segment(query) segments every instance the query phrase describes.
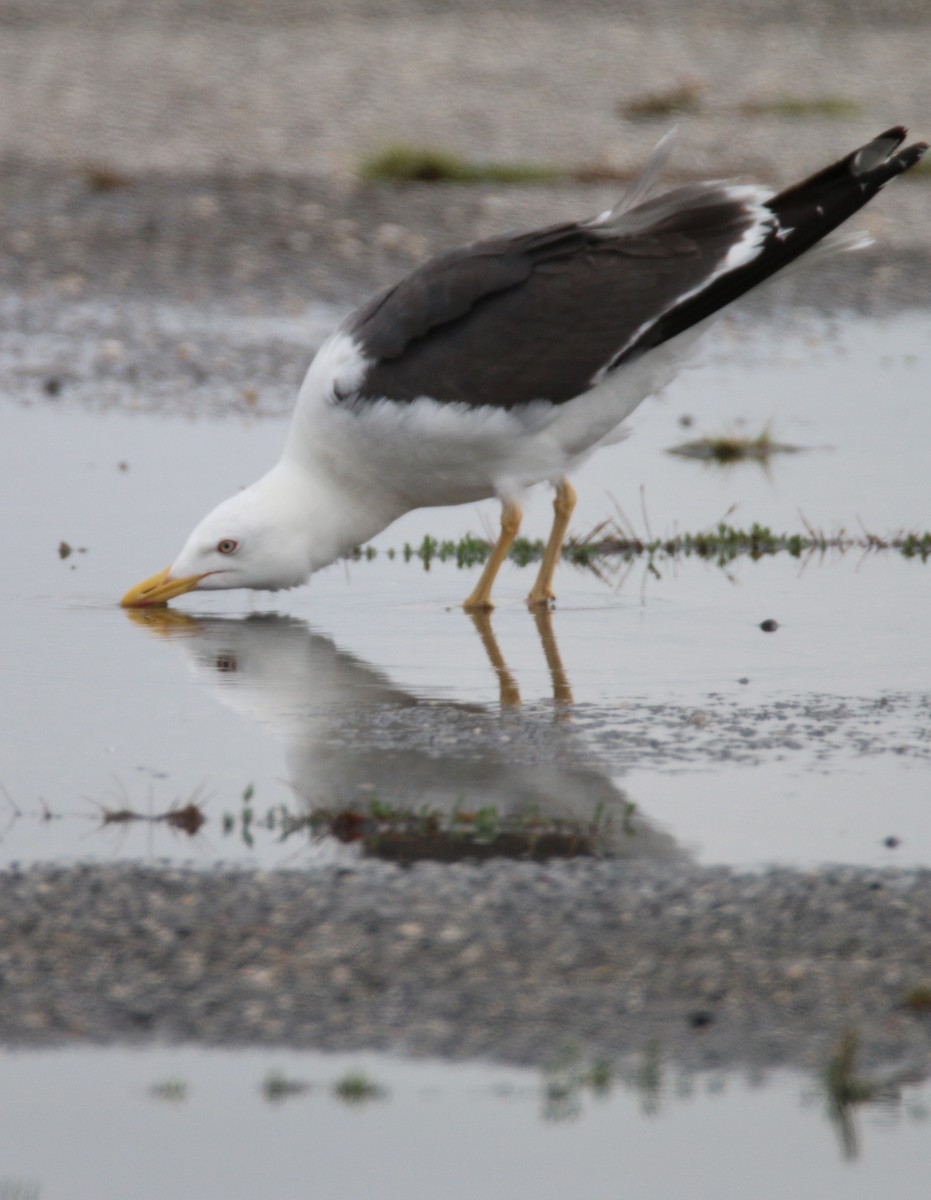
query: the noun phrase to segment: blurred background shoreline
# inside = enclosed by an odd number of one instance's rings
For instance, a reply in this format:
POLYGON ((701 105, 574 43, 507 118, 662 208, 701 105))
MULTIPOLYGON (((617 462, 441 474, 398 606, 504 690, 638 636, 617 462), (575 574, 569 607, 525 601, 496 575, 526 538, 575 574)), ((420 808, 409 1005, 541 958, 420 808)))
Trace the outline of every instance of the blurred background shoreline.
MULTIPOLYGON (((236 1, 0 1, 0 291, 29 296, 49 285, 66 299, 89 295, 152 295, 296 312, 311 299, 345 308, 439 249, 508 229, 598 212, 616 197, 663 133, 678 125, 679 143, 667 178, 736 177, 777 185, 792 182, 895 123, 908 124, 915 139, 929 136, 927 48, 931 11, 926 4, 736 3, 585 4, 584 11, 544 0, 509 5, 354 2, 236 1), (432 184, 391 180, 399 150, 410 159, 440 152, 477 182, 432 184)), ((914 172, 856 219, 879 243, 876 249, 781 285, 784 296, 869 312, 924 303, 931 242, 928 175, 914 172)))

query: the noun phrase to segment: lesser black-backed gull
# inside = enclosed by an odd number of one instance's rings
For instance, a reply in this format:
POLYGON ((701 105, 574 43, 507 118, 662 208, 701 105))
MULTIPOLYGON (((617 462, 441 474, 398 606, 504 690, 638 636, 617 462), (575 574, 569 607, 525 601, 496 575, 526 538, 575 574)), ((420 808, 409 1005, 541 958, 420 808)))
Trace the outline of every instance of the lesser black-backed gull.
POLYGON ((666 139, 616 207, 592 219, 482 241, 437 257, 355 310, 319 349, 303 382, 281 460, 259 481, 221 504, 198 524, 171 566, 127 592, 123 606, 156 606, 193 589, 290 589, 415 508, 460 504, 497 496, 502 504, 501 534, 465 608, 487 611, 496 574, 520 526, 523 490, 542 481, 555 485, 555 519, 529 603, 541 607, 553 600, 552 579, 576 496, 567 478, 594 450, 620 439, 620 425, 639 403, 669 380, 707 318, 827 238, 826 247, 850 247, 849 236, 827 237, 892 179, 916 164, 927 147, 921 143, 899 150, 907 131, 897 126, 808 179, 776 194, 761 187, 719 182, 692 184, 649 198, 669 149, 666 139))

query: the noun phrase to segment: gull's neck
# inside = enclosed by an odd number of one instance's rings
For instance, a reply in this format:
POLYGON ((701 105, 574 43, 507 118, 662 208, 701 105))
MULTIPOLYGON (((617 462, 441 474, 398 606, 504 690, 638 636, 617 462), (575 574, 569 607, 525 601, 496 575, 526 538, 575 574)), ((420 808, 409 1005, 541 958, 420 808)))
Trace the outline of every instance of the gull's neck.
POLYGON ((345 480, 322 471, 315 463, 300 463, 287 455, 251 488, 260 504, 276 513, 280 522, 289 527, 300 537, 309 570, 313 572, 329 564, 375 536, 400 515, 397 502, 365 486, 363 480, 355 487, 345 480))
POLYGON ((366 362, 355 341, 338 329, 317 352, 302 384, 280 462, 267 477, 275 488, 283 488, 299 507, 310 541, 311 569, 315 571, 373 537, 410 508, 373 470, 366 452, 373 435, 355 416, 329 401, 334 391, 348 394, 358 385, 366 362))

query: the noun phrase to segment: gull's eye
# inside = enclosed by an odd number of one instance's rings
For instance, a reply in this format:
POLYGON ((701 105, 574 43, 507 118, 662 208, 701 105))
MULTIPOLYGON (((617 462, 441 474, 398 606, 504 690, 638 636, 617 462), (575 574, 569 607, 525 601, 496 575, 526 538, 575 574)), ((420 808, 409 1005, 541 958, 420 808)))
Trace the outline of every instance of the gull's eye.
POLYGON ((227 555, 231 555, 238 549, 239 543, 235 539, 225 538, 218 542, 217 546, 217 550, 220 554, 227 555))

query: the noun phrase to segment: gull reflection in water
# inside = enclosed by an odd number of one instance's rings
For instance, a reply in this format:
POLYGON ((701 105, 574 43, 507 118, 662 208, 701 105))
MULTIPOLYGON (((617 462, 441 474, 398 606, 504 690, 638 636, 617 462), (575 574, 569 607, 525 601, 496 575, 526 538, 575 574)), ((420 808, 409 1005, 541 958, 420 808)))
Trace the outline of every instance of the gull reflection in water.
POLYGON ((195 617, 169 609, 127 610, 128 617, 184 651, 199 682, 228 708, 273 730, 283 744, 288 782, 306 812, 366 809, 376 800, 380 809, 429 812, 449 818, 466 811, 494 812, 503 822, 566 823, 598 828, 597 852, 619 857, 662 859, 686 857, 671 835, 647 822, 574 733, 568 714, 571 697, 547 613, 536 620, 553 683, 554 701, 521 707, 518 686, 501 653, 487 617, 475 618, 479 644, 498 680, 499 702, 483 705, 417 695, 394 685, 385 673, 338 646, 297 618, 276 614, 254 614, 244 617, 195 617))

